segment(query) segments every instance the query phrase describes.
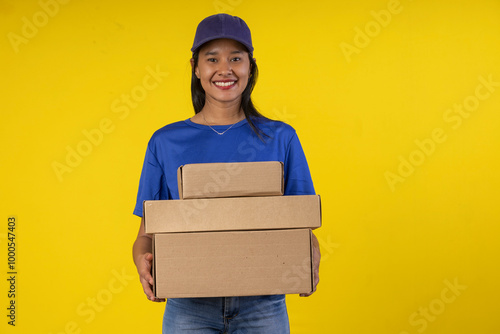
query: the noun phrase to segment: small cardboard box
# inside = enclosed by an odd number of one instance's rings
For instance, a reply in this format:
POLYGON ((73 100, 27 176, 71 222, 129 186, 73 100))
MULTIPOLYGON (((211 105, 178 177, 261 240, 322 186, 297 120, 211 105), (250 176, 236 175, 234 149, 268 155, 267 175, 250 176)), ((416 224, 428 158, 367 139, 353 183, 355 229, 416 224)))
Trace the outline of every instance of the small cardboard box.
POLYGON ((284 190, 283 179, 283 164, 278 161, 265 161, 261 162, 218 163, 187 164, 179 167, 177 172, 178 178, 179 199, 209 198, 255 196, 264 196, 283 195, 284 190))
POLYGON ((313 289, 312 251, 311 229, 294 229, 291 230, 243 231, 155 234, 153 243, 154 263, 153 267, 154 283, 153 289, 156 297, 161 298, 210 297, 262 295, 308 293, 313 289))
POLYGON ((145 233, 156 233, 219 231, 251 230, 274 229, 305 228, 315 229, 321 226, 321 208, 319 195, 299 195, 293 196, 244 197, 174 200, 164 200, 144 201, 144 211, 145 233))

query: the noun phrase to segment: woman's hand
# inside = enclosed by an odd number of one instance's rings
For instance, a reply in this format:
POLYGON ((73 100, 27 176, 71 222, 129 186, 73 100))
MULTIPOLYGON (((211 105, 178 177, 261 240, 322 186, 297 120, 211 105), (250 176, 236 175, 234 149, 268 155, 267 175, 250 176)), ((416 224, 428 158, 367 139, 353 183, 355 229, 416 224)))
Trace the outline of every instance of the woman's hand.
POLYGON ((136 239, 133 246, 133 256, 134 262, 136 266, 144 292, 149 300, 156 302, 164 302, 166 299, 157 298, 155 297, 152 289, 154 282, 151 272, 152 267, 153 255, 151 252, 152 248, 152 241, 151 236, 144 232, 144 220, 141 220, 141 223, 137 238, 136 239))
POLYGON ((152 253, 145 253, 139 261, 138 264, 137 269, 140 277, 140 281, 143 287, 144 292, 149 300, 156 302, 162 302, 166 300, 164 299, 156 298, 153 292, 152 287, 154 283, 153 278, 151 274, 153 255, 152 253))
POLYGON ((313 234, 312 233, 313 251, 313 271, 314 271, 313 275, 314 279, 313 286, 313 291, 310 293, 304 294, 300 294, 301 297, 307 297, 313 294, 316 290, 317 286, 319 282, 319 268, 321 256, 319 245, 319 243, 315 235, 313 234))

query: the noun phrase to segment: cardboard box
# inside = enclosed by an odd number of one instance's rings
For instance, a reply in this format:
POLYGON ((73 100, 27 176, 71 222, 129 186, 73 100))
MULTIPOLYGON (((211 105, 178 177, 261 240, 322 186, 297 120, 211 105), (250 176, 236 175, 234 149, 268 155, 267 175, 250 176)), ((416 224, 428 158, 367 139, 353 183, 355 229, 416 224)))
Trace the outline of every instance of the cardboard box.
POLYGON ((239 296, 308 293, 312 291, 313 281, 311 230, 307 229, 285 230, 217 232, 155 234, 153 240, 154 264, 153 268, 154 280, 154 294, 159 298, 209 297, 239 296))
POLYGON ((209 231, 259 230, 267 229, 310 228, 314 229, 321 226, 321 208, 319 195, 298 195, 293 196, 246 197, 199 199, 177 200, 166 200, 144 201, 145 233, 152 233, 190 232, 209 231))
POLYGON ((265 161, 263 162, 216 163, 191 164, 183 165, 178 168, 178 187, 180 199, 210 198, 254 196, 264 196, 283 195, 284 190, 283 171, 283 163, 276 161, 265 161))

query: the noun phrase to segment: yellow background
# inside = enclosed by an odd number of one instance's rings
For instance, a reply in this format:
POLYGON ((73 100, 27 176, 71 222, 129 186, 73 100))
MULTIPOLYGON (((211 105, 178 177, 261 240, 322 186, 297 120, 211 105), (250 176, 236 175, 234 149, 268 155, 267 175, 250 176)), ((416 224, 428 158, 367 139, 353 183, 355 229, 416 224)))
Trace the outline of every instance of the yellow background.
POLYGON ((497 155, 500 142, 500 2, 496 0, 459 1, 455 0, 277 1, 224 0, 208 1, 120 1, 76 0, 54 6, 54 1, 28 1, 0 0, 1 145, 0 250, 2 277, 0 285, 1 333, 160 333, 163 305, 146 301, 130 256, 140 219, 132 215, 146 144, 153 131, 166 124, 191 117, 189 51, 199 20, 221 11, 242 17, 251 27, 260 77, 253 96, 257 107, 268 117, 283 120, 296 128, 308 159, 315 186, 323 201, 323 227, 316 232, 322 246, 321 281, 317 292, 310 298, 287 297, 292 333, 392 334, 435 333, 499 333, 499 302, 500 164, 497 155), (7 325, 7 219, 11 214, 17 217, 18 276, 16 328, 7 325), (124 94, 139 93, 148 68, 169 72, 127 114, 114 112, 113 103, 124 94), (66 164, 67 150, 78 148, 89 153, 58 177, 53 163, 66 164), (85 148, 85 132, 98 128, 102 121, 110 124, 100 143, 85 148), (466 104, 472 110, 467 118, 448 110, 466 104), (416 163, 411 174, 400 165, 411 158, 416 163), (436 128, 445 140, 428 144, 436 128), (481 83, 480 78, 497 83, 488 90, 481 83), (392 186, 386 175, 400 175, 392 186), (415 141, 427 144, 424 154, 415 141), (24 27, 35 22, 36 31, 24 27))

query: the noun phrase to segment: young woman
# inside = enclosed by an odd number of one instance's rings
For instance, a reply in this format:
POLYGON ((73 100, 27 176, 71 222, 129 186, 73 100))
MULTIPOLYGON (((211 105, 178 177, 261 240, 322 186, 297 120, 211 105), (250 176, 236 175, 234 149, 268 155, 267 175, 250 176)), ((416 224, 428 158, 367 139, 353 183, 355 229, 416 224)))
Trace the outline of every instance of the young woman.
MULTIPOLYGON (((258 70, 253 54, 253 49, 250 31, 245 22, 239 18, 225 14, 218 14, 206 18, 198 25, 192 49, 193 55, 191 60, 192 72, 191 90, 195 115, 189 119, 167 125, 154 133, 148 145, 141 175, 137 200, 134 213, 142 218, 142 204, 144 200, 178 199, 177 180, 177 168, 181 165, 192 163, 262 161, 280 161, 284 162, 285 195, 306 195, 315 193, 306 159, 294 129, 289 125, 263 117, 252 104, 251 93, 257 80, 258 70)), ((163 333, 289 333, 289 324, 284 295, 266 296, 203 298, 182 298, 168 299, 163 320, 163 333)), ((134 259, 145 294, 152 301, 164 301, 154 297, 151 287, 153 283, 151 273, 152 249, 151 236, 144 233, 143 221, 133 248, 134 259)), ((315 274, 317 279, 320 256, 318 242, 314 236, 314 256, 315 274)), ((315 280, 314 291, 319 280, 315 280)))

